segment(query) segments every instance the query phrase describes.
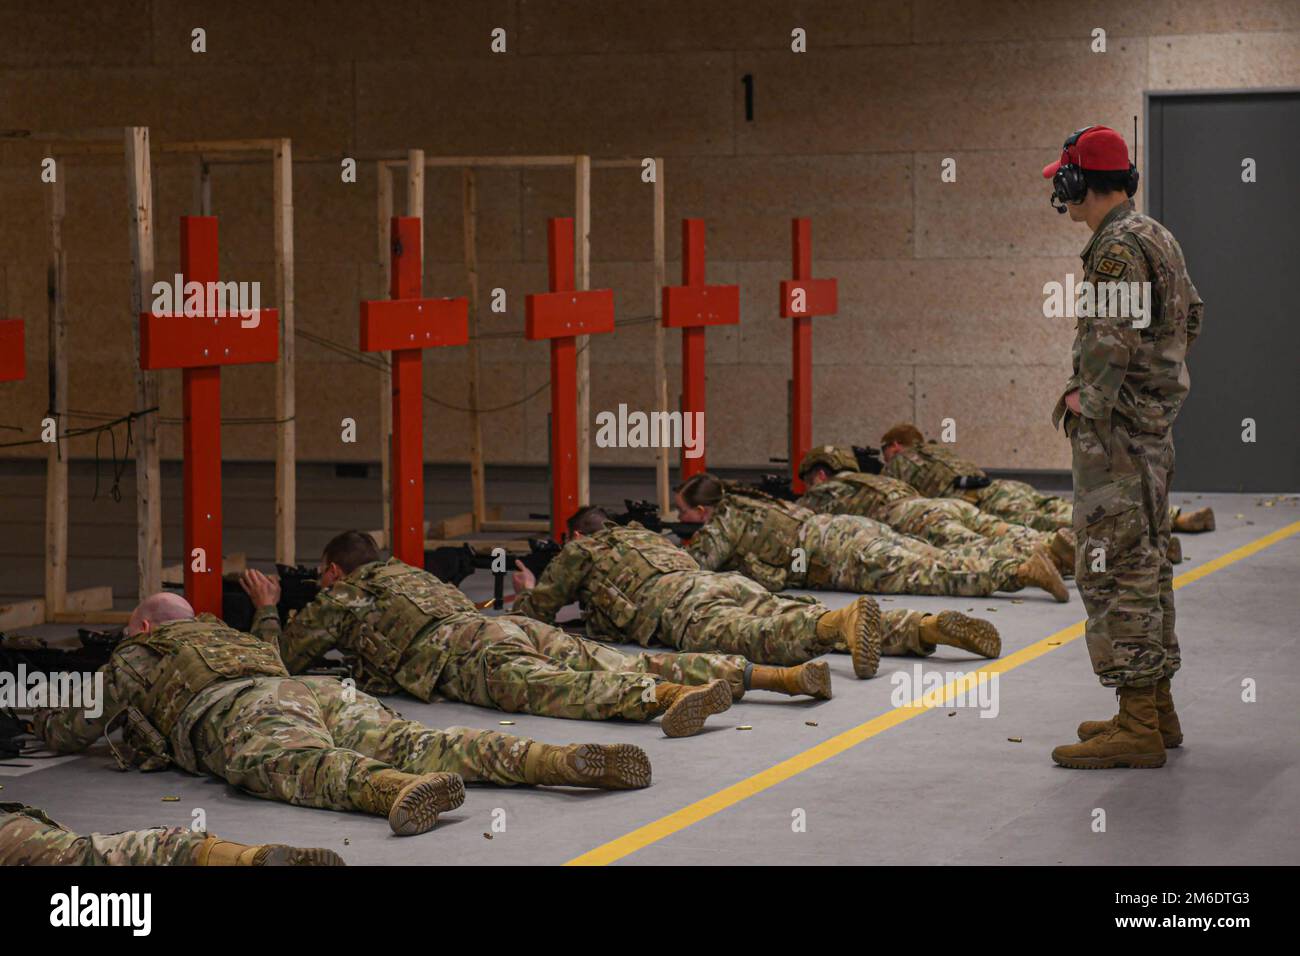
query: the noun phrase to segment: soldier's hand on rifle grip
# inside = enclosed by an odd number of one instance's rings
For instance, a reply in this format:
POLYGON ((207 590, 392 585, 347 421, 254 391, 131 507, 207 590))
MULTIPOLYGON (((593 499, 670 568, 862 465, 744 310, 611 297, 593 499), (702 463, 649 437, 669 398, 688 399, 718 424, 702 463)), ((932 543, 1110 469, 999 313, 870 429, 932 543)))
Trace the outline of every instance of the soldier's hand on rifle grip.
POLYGON ((273 579, 254 569, 249 569, 242 573, 239 579, 240 585, 247 594, 255 607, 259 608, 278 605, 281 593, 281 589, 278 579, 273 579))
POLYGON ((536 577, 520 560, 516 560, 515 564, 517 569, 512 575, 512 583, 516 594, 520 594, 535 587, 536 583, 536 577))

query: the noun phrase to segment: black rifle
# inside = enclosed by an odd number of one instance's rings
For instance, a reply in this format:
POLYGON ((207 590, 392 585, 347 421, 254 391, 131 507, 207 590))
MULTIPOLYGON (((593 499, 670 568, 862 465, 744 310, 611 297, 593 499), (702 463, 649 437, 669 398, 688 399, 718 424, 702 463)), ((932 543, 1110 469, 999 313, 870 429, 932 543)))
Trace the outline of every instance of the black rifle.
POLYGON ((793 491, 791 477, 781 473, 764 473, 759 480, 759 490, 774 498, 789 501, 796 501, 798 496, 793 491))
POLYGON ((494 577, 494 592, 493 607, 499 610, 504 608, 504 590, 506 577, 515 570, 515 562, 519 561, 537 577, 541 576, 549 562, 560 552, 562 546, 548 538, 529 538, 529 552, 505 550, 504 570, 494 570, 494 549, 482 550, 469 543, 458 546, 446 546, 424 551, 424 569, 440 579, 457 587, 477 569, 492 570, 494 577))
POLYGON ((617 524, 626 525, 634 521, 640 524, 648 530, 658 533, 669 531, 683 540, 692 536, 703 526, 699 522, 676 522, 664 521, 656 504, 648 500, 638 500, 624 499, 625 511, 621 513, 609 513, 609 518, 617 524))
POLYGON ((78 630, 80 644, 66 647, 52 646, 44 639, 30 636, 0 634, 0 671, 16 674, 19 665, 24 665, 28 672, 56 673, 63 672, 94 672, 107 663, 114 649, 124 636, 124 628, 101 630, 82 628, 78 630))
MULTIPOLYGON (((277 609, 281 624, 287 624, 291 612, 300 610, 320 593, 317 570, 302 565, 288 566, 277 564, 276 568, 280 580, 281 594, 277 609)), ((223 578, 222 618, 230 627, 247 632, 251 627, 255 610, 251 600, 234 577, 223 578)))
POLYGON ((858 464, 858 468, 860 472, 872 474, 880 474, 885 466, 881 456, 881 449, 869 446, 856 446, 852 448, 858 464))

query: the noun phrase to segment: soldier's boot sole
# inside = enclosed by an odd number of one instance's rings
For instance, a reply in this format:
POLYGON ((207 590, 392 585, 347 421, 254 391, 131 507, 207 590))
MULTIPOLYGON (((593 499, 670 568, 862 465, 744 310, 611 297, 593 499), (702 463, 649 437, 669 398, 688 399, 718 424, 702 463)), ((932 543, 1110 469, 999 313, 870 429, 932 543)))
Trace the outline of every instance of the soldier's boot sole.
POLYGON ((648 756, 641 748, 628 744, 583 744, 566 756, 566 763, 576 776, 584 782, 580 785, 609 790, 638 789, 648 787, 651 782, 651 764, 648 756))
POLYGON ((1171 564, 1180 564, 1183 560, 1183 555, 1181 542, 1179 538, 1175 536, 1171 536, 1167 552, 1167 557, 1171 564))
POLYGON ((1023 575, 1023 583, 1031 584, 1046 591, 1059 603, 1066 603, 1069 599, 1069 593, 1061 576, 1046 549, 1038 548, 1026 564, 1026 569, 1023 575))
POLYGON ((665 712, 661 722, 661 728, 666 736, 673 738, 692 736, 700 731, 708 717, 728 710, 732 703, 732 694, 730 686, 725 680, 715 680, 706 686, 681 694, 665 712))
POLYGON ((872 598, 863 595, 856 600, 859 606, 856 631, 849 645, 854 672, 859 679, 868 679, 874 677, 878 669, 883 638, 883 626, 881 613, 878 603, 872 598))
POLYGON ((1214 531, 1216 526, 1215 516, 1212 508, 1204 507, 1188 513, 1180 513, 1173 530, 1184 533, 1197 533, 1214 531))
POLYGON ((1052 753, 1053 760, 1060 766, 1071 769, 1153 769, 1163 767, 1166 762, 1166 753, 1140 753, 1134 752, 1117 754, 1101 757, 1085 757, 1062 754, 1063 748, 1056 748, 1052 753))
POLYGON ((249 864, 253 866, 345 866, 345 862, 339 854, 331 850, 323 848, 303 848, 279 844, 261 846, 249 864))
POLYGON ((956 646, 987 658, 998 658, 1001 653, 1001 639, 996 627, 990 622, 954 611, 942 611, 937 616, 937 625, 942 634, 954 641, 956 646))
MULTIPOLYGON (((1116 727, 1116 718, 1104 721, 1086 721, 1081 723, 1077 729, 1077 733, 1080 741, 1086 741, 1116 727)), ((1161 738, 1166 749, 1174 749, 1180 747, 1183 740, 1182 732, 1170 733, 1161 727, 1161 738)))
POLYGON ((453 773, 430 773, 422 776, 402 789, 394 801, 388 815, 389 826, 395 834, 402 836, 416 835, 434 829, 439 814, 455 809, 463 804, 465 797, 464 783, 460 775, 453 773))
POLYGON ((813 661, 802 665, 799 674, 799 691, 803 694, 817 699, 826 700, 832 699, 831 674, 829 666, 825 661, 813 661))

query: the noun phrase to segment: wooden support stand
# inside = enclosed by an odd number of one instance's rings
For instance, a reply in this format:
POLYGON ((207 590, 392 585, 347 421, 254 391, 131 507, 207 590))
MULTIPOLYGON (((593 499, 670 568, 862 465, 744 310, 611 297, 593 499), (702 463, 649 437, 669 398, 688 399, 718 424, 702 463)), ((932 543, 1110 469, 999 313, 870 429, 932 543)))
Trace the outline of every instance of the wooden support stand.
POLYGON ((578 383, 575 340, 580 336, 614 331, 614 300, 612 290, 578 291, 575 287, 574 258, 574 219, 553 217, 548 223, 549 293, 526 296, 526 338, 532 340, 551 339, 551 473, 552 493, 550 523, 552 536, 558 543, 566 537, 566 523, 581 505, 578 459, 578 383))
MULTIPOLYGON (((279 322, 277 310, 261 310, 244 315, 226 312, 207 313, 206 308, 189 315, 161 315, 145 312, 140 315, 140 367, 147 370, 183 368, 184 432, 183 436, 185 593, 195 611, 220 615, 222 608, 222 552, 220 418, 220 366, 277 361, 279 322)), ((217 221, 214 217, 181 217, 181 268, 185 283, 215 283, 218 278, 218 244, 217 221)))
POLYGON ((360 350, 392 352, 392 384, 391 401, 393 427, 391 471, 392 532, 391 549, 394 556, 413 566, 423 567, 424 533, 423 421, 423 349, 468 343, 468 299, 422 299, 421 243, 422 220, 415 217, 394 217, 391 224, 391 269, 390 300, 361 302, 360 350))
MULTIPOLYGON (((663 327, 682 329, 682 386, 681 409, 685 434, 686 416, 705 415, 706 364, 705 333, 707 326, 739 323, 739 287, 735 285, 707 285, 705 281, 705 224, 703 219, 684 219, 682 223, 682 252, 683 285, 662 288, 663 327)), ((706 470, 706 458, 702 447, 698 457, 687 458, 687 449, 683 447, 680 466, 683 479, 706 470)))
POLYGON ((792 487, 796 493, 805 489, 797 472, 799 463, 812 444, 812 317, 835 314, 838 308, 836 279, 813 279, 812 272, 811 225, 809 218, 797 218, 792 221, 792 258, 793 279, 782 281, 780 285, 781 302, 779 315, 792 319, 792 380, 790 438, 789 450, 792 487))

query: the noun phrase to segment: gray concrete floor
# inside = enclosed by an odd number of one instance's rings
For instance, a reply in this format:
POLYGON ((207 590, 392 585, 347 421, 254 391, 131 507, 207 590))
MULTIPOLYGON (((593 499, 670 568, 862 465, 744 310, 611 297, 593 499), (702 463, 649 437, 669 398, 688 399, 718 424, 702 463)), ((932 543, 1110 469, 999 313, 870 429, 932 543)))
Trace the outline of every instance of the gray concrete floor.
MULTIPOLYGON (((1113 697, 1093 679, 1081 638, 1001 675, 995 719, 966 708, 932 709, 622 858, 621 862, 649 864, 743 863, 1290 864, 1300 863, 1300 711, 1297 707, 1300 535, 1294 535, 1179 589, 1177 599, 1184 666, 1174 687, 1188 741, 1161 771, 1077 772, 1054 767, 1050 747, 1073 739, 1076 722, 1113 713, 1113 697), (1246 678, 1257 683, 1257 703, 1241 701, 1246 678), (793 832, 792 813, 804 810, 806 832, 793 832), (1105 833, 1092 829, 1098 809, 1105 811, 1105 833)), ((617 793, 471 787, 465 804, 425 837, 396 839, 381 819, 278 805, 242 795, 223 783, 170 772, 116 774, 104 749, 26 770, 0 767, 0 799, 35 803, 77 831, 106 831, 160 824, 187 825, 201 807, 211 831, 242 841, 283 841, 336 848, 351 864, 562 863, 697 802, 892 709, 893 673, 912 672, 916 659, 887 657, 874 681, 855 681, 847 657, 834 656, 835 700, 817 703, 753 693, 695 738, 668 741, 653 724, 570 722, 490 711, 451 703, 390 700, 407 716, 433 726, 497 728, 554 743, 631 741, 647 749, 655 766, 655 785, 644 791, 617 793), (502 817, 507 827, 484 838, 502 817)), ((113 582, 129 604, 133 509, 127 486, 120 505, 89 505, 87 474, 74 473, 74 587, 113 582)), ((1296 501, 1254 496, 1180 494, 1174 501, 1215 506, 1220 530, 1183 539, 1187 560, 1175 570, 1181 575, 1300 519, 1296 501)), ((1083 619, 1077 594, 1065 605, 1024 593, 985 599, 885 597, 882 606, 970 610, 998 623, 1009 655, 1083 619)), ((40 483, 17 467, 4 476, 7 494, 0 516, 0 572, 10 597, 39 590, 40 483)), ((326 469, 306 469, 301 508, 303 554, 312 554, 335 527, 376 525, 375 479, 329 479, 326 469)), ((270 548, 269 472, 251 465, 227 476, 227 546, 265 563, 270 548)), ((501 469, 491 495, 517 515, 545 507, 536 470, 501 469)), ((611 471, 597 474, 595 499, 616 504, 625 495, 647 496, 650 480, 643 474, 611 471)), ((450 472, 430 475, 430 516, 436 518, 463 508, 463 481, 450 472)), ((924 671, 971 671, 977 660, 953 651, 927 659, 924 671)), ((465 585, 473 596, 490 596, 491 578, 482 571, 465 585)), ((176 503, 168 501, 170 549, 179 549, 176 503)), ((848 595, 822 594, 830 605, 846 603, 848 595)))

